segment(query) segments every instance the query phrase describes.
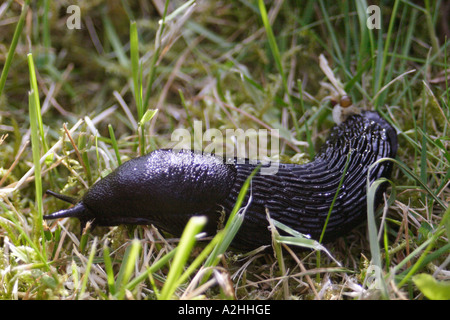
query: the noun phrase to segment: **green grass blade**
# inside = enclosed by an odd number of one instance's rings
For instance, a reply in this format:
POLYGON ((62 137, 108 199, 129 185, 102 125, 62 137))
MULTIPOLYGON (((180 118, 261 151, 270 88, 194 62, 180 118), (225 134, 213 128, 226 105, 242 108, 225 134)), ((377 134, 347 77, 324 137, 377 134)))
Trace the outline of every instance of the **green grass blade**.
POLYGON ((185 264, 191 253, 191 251, 196 241, 196 237, 206 224, 207 221, 205 217, 201 216, 193 216, 189 221, 186 226, 180 239, 174 259, 171 267, 168 274, 167 279, 161 291, 159 298, 161 300, 166 300, 171 299, 177 288, 177 280, 180 276, 184 268, 185 264))
MULTIPOLYGON (((165 15, 164 13, 163 20, 161 20, 161 23, 166 23, 171 21, 181 14, 186 10, 192 5, 195 3, 195 0, 189 0, 176 9, 170 14, 166 16, 166 12, 165 15)), ((167 10, 167 6, 169 2, 170 1, 166 1, 166 6, 165 10, 167 10)))
MULTIPOLYGON (((310 158, 313 159, 313 158, 315 154, 314 145, 311 138, 311 131, 308 126, 308 122, 305 118, 304 126, 306 135, 306 140, 308 143, 308 150, 310 158)), ((299 93, 299 97, 302 115, 306 114, 305 113, 305 110, 303 96, 303 89, 301 80, 298 80, 297 83, 299 93)))
POLYGON ((26 0, 24 4, 18 23, 14 32, 13 38, 9 49, 3 69, 0 78, 0 96, 1 96, 4 88, 9 71, 15 52, 20 36, 22 32, 25 21, 26 16, 28 12, 29 4, 30 0, 26 0))
MULTIPOLYGON (((394 25, 396 20, 396 16, 400 0, 395 0, 391 15, 391 20, 390 20, 383 51, 382 57, 381 64, 378 70, 377 69, 378 80, 376 84, 375 91, 373 92, 377 93, 383 86, 384 77, 383 76, 386 72, 385 70, 387 62, 388 54, 390 47, 390 45, 393 35, 392 36, 394 25)), ((380 101, 379 96, 374 103, 377 109, 380 105, 380 101)), ((382 37, 383 36, 379 35, 380 37, 379 41, 381 41, 382 37)))
POLYGON ((114 273, 109 249, 107 245, 104 245, 103 250, 103 256, 105 268, 105 272, 107 276, 107 280, 109 292, 113 296, 116 292, 115 281, 114 277, 114 273))
POLYGON ((20 235, 25 241, 36 253, 40 260, 45 266, 46 270, 50 270, 48 262, 44 253, 42 253, 46 251, 44 247, 41 252, 40 247, 39 249, 38 244, 33 241, 30 237, 26 230, 22 227, 21 223, 17 220, 14 214, 10 214, 8 218, 12 221, 15 227, 20 234, 20 235))
POLYGON ((148 122, 157 114, 158 110, 159 109, 147 109, 140 121, 138 125, 141 127, 142 127, 148 122))
POLYGON ((170 1, 166 0, 165 3, 164 12, 157 32, 157 36, 155 39, 155 47, 149 68, 149 73, 147 79, 147 83, 146 92, 143 104, 146 108, 148 108, 153 86, 154 81, 156 74, 156 63, 159 57, 161 50, 161 38, 165 28, 166 24, 166 19, 168 8, 170 1))
POLYGON ((450 282, 445 280, 441 281, 437 281, 432 275, 423 273, 418 275, 414 276, 413 280, 416 285, 427 298, 431 300, 441 300, 450 301, 450 282))
MULTIPOLYGON (((245 212, 246 208, 240 211, 244 199, 247 193, 251 180, 259 169, 259 165, 245 181, 241 189, 233 209, 224 228, 218 232, 197 258, 194 261, 179 278, 173 286, 177 287, 185 281, 186 281, 190 274, 192 274, 205 258, 206 260, 202 268, 210 268, 216 266, 220 260, 220 258, 228 248, 238 231, 244 219, 245 212)), ((212 271, 208 271, 203 277, 202 284, 210 277, 212 271)), ((250 195, 249 201, 251 201, 251 197, 250 195)))
POLYGON ((310 237, 299 232, 280 222, 270 218, 271 224, 276 228, 290 234, 290 236, 282 236, 278 234, 275 239, 277 242, 282 243, 289 245, 321 251, 325 252, 337 265, 341 266, 341 265, 322 244, 315 240, 310 238, 310 237))
POLYGON ((29 113, 30 129, 32 141, 32 149, 35 179, 35 190, 36 194, 35 198, 37 209, 37 217, 35 217, 34 239, 37 244, 40 238, 42 242, 42 248, 44 251, 43 255, 45 256, 45 241, 44 232, 42 227, 43 223, 43 209, 42 196, 43 194, 40 159, 41 155, 41 141, 42 143, 43 151, 47 152, 48 148, 45 142, 43 124, 41 115, 38 90, 34 64, 32 54, 28 53, 28 62, 30 75, 30 84, 31 90, 29 93, 29 113))
POLYGON ((141 244, 139 240, 134 239, 131 244, 127 249, 126 253, 122 262, 121 268, 116 282, 116 288, 117 293, 116 297, 120 300, 124 298, 126 292, 125 288, 128 283, 130 279, 141 248, 141 244))
POLYGON ((42 185, 41 168, 40 161, 41 153, 39 137, 37 109, 38 109, 33 91, 29 91, 29 111, 30 125, 32 148, 33 162, 34 166, 35 182, 35 200, 37 212, 37 217, 33 220, 35 221, 34 236, 37 242, 39 238, 45 239, 43 237, 42 219, 43 215, 42 190, 42 185))
POLYGON ((425 13, 427 28, 427 29, 429 33, 429 37, 431 40, 433 53, 435 54, 438 52, 439 48, 439 42, 438 38, 436 34, 436 29, 431 15, 431 11, 430 0, 425 0, 425 9, 426 7, 425 13))
POLYGON ((38 125, 38 129, 40 134, 44 153, 48 151, 47 143, 46 142, 44 133, 43 122, 41 114, 41 108, 40 104, 38 87, 37 82, 35 67, 32 52, 27 55, 30 77, 30 82, 31 90, 34 95, 34 103, 36 111, 36 117, 38 125))
MULTIPOLYGON (((205 267, 209 267, 214 266, 218 263, 221 255, 227 250, 239 228, 243 221, 245 213, 245 208, 240 212, 242 205, 244 199, 250 186, 252 178, 259 171, 260 165, 249 175, 243 185, 240 191, 233 209, 230 215, 224 228, 222 233, 217 234, 216 237, 220 238, 217 245, 205 263, 205 267)), ((251 194, 248 201, 251 202, 251 194)))
POLYGON ((300 130, 296 114, 293 107, 292 97, 290 95, 286 76, 282 65, 280 52, 270 23, 265 5, 263 0, 259 0, 258 2, 261 16, 266 32, 270 48, 278 70, 281 76, 285 92, 287 96, 289 101, 288 105, 289 109, 295 129, 296 129, 297 137, 298 139, 300 136, 300 130))
POLYGON ((383 161, 384 161, 388 160, 393 162, 399 166, 402 171, 412 178, 421 185, 422 188, 435 200, 443 209, 447 209, 447 205, 430 189, 428 185, 423 182, 422 179, 415 174, 404 164, 402 162, 395 159, 382 158, 373 164, 374 165, 383 161))
POLYGON ((136 277, 124 286, 125 291, 126 290, 132 290, 137 286, 144 281, 153 273, 159 270, 172 260, 177 250, 177 247, 166 254, 157 261, 147 268, 147 270, 136 277))
POLYGON ((78 299, 83 299, 84 294, 87 288, 87 285, 89 278, 90 271, 92 267, 97 247, 97 237, 95 237, 92 245, 88 260, 86 266, 85 270, 81 284, 80 290, 77 296, 78 299))
MULTIPOLYGON (((450 226, 450 206, 444 214, 441 221, 439 225, 435 230, 430 240, 431 240, 420 257, 409 271, 399 283, 398 286, 401 287, 409 281, 413 275, 417 273, 424 264, 423 262, 426 260, 428 254, 434 246, 439 237, 447 230, 447 236, 450 226)), ((450 248, 446 248, 446 255, 450 252, 450 248)))
MULTIPOLYGON (((427 134, 425 134, 427 131, 427 125, 426 108, 425 103, 426 100, 425 87, 422 91, 422 98, 423 96, 422 104, 423 124, 422 130, 423 134, 422 135, 422 139, 420 161, 420 177, 423 183, 427 184, 428 180, 427 163, 428 156, 427 158, 427 139, 426 141, 427 134)), ((425 200, 425 194, 422 194, 422 200, 425 200)))
POLYGON ((351 156, 353 152, 352 148, 347 155, 346 163, 340 180, 338 185, 337 190, 334 196, 328 212, 327 217, 324 224, 319 240, 319 243, 322 243, 323 238, 326 231, 326 228, 330 218, 332 210, 333 210, 334 204, 338 196, 343 183, 346 175, 351 156))
POLYGON ((140 69, 139 54, 139 45, 137 28, 135 20, 130 23, 130 56, 132 73, 133 91, 134 96, 138 114, 138 122, 143 117, 144 111, 142 100, 142 81, 140 69))
POLYGON ((112 146, 114 150, 119 167, 122 163, 119 150, 118 147, 117 141, 115 137, 114 130, 111 124, 108 124, 108 129, 111 140, 112 146))
POLYGON ((322 14, 330 37, 333 45, 334 50, 337 56, 337 59, 340 65, 345 68, 345 63, 344 58, 337 39, 335 30, 331 24, 330 18, 327 11, 324 3, 323 0, 319 0, 319 2, 322 14))
MULTIPOLYGON (((363 0, 355 2, 358 17, 360 36, 359 41, 355 41, 355 43, 359 42, 357 72, 359 73, 366 68, 363 65, 364 62, 368 57, 370 65, 373 65, 374 61, 373 57, 375 57, 374 37, 372 29, 367 28, 367 22, 368 16, 366 11, 368 7, 367 1, 363 0)), ((347 84, 345 90, 348 91, 347 84)))
MULTIPOLYGON (((401 287, 410 280, 410 279, 419 269, 422 263, 426 258, 428 253, 432 248, 443 231, 444 227, 449 223, 450 217, 450 209, 442 201, 422 180, 422 179, 409 170, 405 164, 395 159, 387 158, 383 158, 378 160, 369 168, 369 172, 378 164, 385 161, 391 161, 398 165, 404 173, 416 180, 422 187, 440 206, 446 210, 446 211, 439 225, 421 256, 415 264, 397 286, 401 287)), ((372 256, 375 260, 374 265, 380 267, 379 272, 381 272, 381 260, 374 215, 373 210, 373 206, 376 188, 382 183, 389 180, 384 179, 380 179, 370 186, 370 193, 368 193, 368 214, 369 236, 372 256)), ((380 279, 381 283, 385 285, 385 281, 380 279)), ((367 181, 368 189, 369 191, 369 178, 367 181)), ((378 276, 381 277, 380 273, 378 276)))
POLYGON ((186 113, 186 117, 190 128, 191 128, 191 132, 194 132, 194 128, 192 120, 186 103, 184 95, 181 89, 179 89, 179 93, 181 101, 182 104, 184 108, 186 113))
POLYGON ((374 266, 375 276, 377 283, 378 287, 381 291, 382 296, 386 299, 388 297, 387 286, 382 273, 383 268, 381 255, 378 237, 378 232, 375 220, 375 214, 374 210, 375 200, 375 195, 377 190, 380 185, 387 182, 388 180, 383 178, 377 180, 371 184, 369 179, 371 174, 368 174, 366 191, 367 189, 367 217, 368 229, 370 248, 372 259, 372 265, 374 266))
POLYGON ((120 40, 115 29, 111 20, 106 14, 102 14, 102 19, 105 31, 108 39, 120 64, 122 67, 127 68, 129 67, 129 61, 126 56, 124 49, 124 47, 120 41, 120 40))
MULTIPOLYGON (((266 215, 269 222, 269 227, 271 232, 272 240, 272 245, 274 253, 278 263, 279 271, 279 276, 286 276, 287 274, 285 260, 284 260, 282 247, 283 239, 280 239, 281 237, 277 229, 274 224, 275 221, 270 218, 270 213, 268 209, 266 209, 266 215)), ((289 299, 289 289, 287 279, 286 277, 282 282, 284 299, 289 299)), ((285 238, 290 238, 289 236, 285 238)))
MULTIPOLYGON (((176 287, 178 287, 186 281, 188 280, 189 276, 199 268, 201 264, 208 256, 214 249, 220 241, 221 237, 216 235, 206 246, 201 252, 194 260, 186 269, 183 273, 178 279, 174 285, 176 287)), ((218 233, 224 233, 223 229, 218 233)))
POLYGON ((141 122, 144 115, 143 95, 142 82, 142 69, 139 60, 139 45, 137 28, 135 20, 130 23, 130 57, 132 73, 133 93, 135 101, 138 117, 138 121, 140 124, 138 128, 139 143, 140 149, 140 154, 144 156, 146 148, 145 137, 145 128, 144 126, 145 122, 141 122))

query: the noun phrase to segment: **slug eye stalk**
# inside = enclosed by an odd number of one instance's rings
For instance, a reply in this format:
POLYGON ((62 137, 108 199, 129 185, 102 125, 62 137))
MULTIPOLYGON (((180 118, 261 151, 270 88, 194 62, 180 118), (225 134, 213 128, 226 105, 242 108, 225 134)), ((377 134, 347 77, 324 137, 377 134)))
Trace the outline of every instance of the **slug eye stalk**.
POLYGON ((69 196, 54 192, 55 191, 50 190, 46 190, 46 194, 50 195, 56 198, 72 204, 74 204, 78 202, 78 201, 76 198, 69 196))

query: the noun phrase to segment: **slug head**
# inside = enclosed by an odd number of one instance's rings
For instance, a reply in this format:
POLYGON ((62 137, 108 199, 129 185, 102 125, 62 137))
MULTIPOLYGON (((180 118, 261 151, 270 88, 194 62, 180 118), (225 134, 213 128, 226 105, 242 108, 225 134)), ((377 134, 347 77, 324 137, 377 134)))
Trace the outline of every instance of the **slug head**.
POLYGON ((74 207, 45 216, 44 219, 54 219, 68 217, 77 217, 84 226, 87 221, 92 221, 94 226, 115 226, 123 224, 142 225, 148 225, 153 224, 168 231, 176 231, 183 230, 185 224, 192 215, 214 215, 210 222, 216 221, 215 216, 220 214, 216 212, 216 205, 227 197, 235 179, 236 170, 234 166, 223 163, 223 159, 213 155, 203 154, 198 154, 189 150, 168 150, 160 149, 143 156, 129 160, 105 177, 96 182, 79 200, 49 191, 48 193, 64 201, 74 204, 74 207))

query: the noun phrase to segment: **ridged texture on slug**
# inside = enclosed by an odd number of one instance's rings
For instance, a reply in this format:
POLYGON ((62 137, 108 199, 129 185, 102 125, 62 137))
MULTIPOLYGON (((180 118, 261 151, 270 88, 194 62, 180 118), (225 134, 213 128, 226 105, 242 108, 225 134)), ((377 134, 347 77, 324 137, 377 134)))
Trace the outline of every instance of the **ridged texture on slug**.
MULTIPOLYGON (((348 169, 332 211, 325 235, 325 241, 330 241, 346 233, 366 218, 366 183, 368 168, 377 160, 384 157, 395 157, 397 148, 397 137, 394 129, 375 112, 363 112, 359 115, 353 115, 340 125, 334 127, 325 143, 312 161, 303 165, 279 164, 277 173, 273 175, 255 174, 251 184, 252 200, 246 212, 243 224, 232 244, 234 248, 249 249, 272 243, 266 215, 266 209, 272 218, 316 239, 320 236, 333 199, 335 195, 350 152, 348 169)), ((94 220, 94 225, 153 224, 175 235, 180 235, 189 218, 194 215, 206 215, 208 219, 207 233, 214 234, 222 221, 221 211, 230 214, 243 183, 255 168, 254 164, 236 162, 229 165, 216 156, 198 154, 188 151, 157 150, 147 155, 128 161, 91 187, 76 206, 44 217, 48 219, 63 217, 77 217, 81 221, 94 220)), ((371 182, 381 177, 389 177, 392 164, 388 160, 373 168, 370 175, 371 182)), ((378 193, 377 202, 381 199, 382 188, 378 193)))
MULTIPOLYGON (((328 242, 343 235, 366 219, 367 204, 366 199, 366 188, 368 168, 377 160, 386 157, 395 157, 397 146, 396 132, 376 112, 366 112, 361 115, 350 116, 342 125, 333 128, 327 140, 312 162, 303 165, 281 164, 276 175, 256 175, 252 181, 252 201, 245 215, 245 220, 234 242, 242 248, 250 248, 271 243, 271 235, 267 227, 266 208, 272 218, 302 233, 311 235, 313 239, 319 239, 332 202, 345 169, 348 154, 352 149, 345 178, 333 207, 323 241, 328 242)), ((236 164, 237 173, 236 181, 229 196, 224 202, 224 207, 230 210, 243 183, 255 166, 247 164, 236 164)), ((392 162, 386 161, 377 165, 371 170, 370 181, 372 182, 381 177, 390 177, 392 162)), ((377 193, 376 203, 379 203, 386 184, 377 193)))

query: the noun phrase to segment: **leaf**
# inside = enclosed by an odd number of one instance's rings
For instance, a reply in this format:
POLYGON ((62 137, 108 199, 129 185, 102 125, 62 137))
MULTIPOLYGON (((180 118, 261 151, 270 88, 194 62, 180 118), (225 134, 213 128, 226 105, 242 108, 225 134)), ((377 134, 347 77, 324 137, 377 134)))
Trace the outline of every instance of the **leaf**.
POLYGON ((166 300, 171 299, 177 288, 177 280, 181 275, 187 261, 190 256, 193 247, 196 241, 197 236, 206 224, 207 220, 205 216, 193 216, 188 222, 182 234, 170 269, 160 295, 159 300, 166 300))
POLYGON ((417 275, 413 277, 413 281, 418 288, 428 299, 433 300, 450 300, 450 281, 438 281, 431 276, 432 275, 422 273, 417 275))
POLYGON ((139 123, 139 126, 141 126, 149 121, 155 116, 159 109, 147 109, 147 110, 144 114, 139 123))
POLYGON ((283 243, 296 246, 318 250, 325 252, 337 265, 341 266, 341 263, 335 259, 327 249, 317 241, 311 238, 307 235, 301 233, 293 229, 282 223, 271 218, 269 218, 270 224, 279 229, 291 235, 292 236, 281 236, 277 233, 275 240, 280 243, 283 243))

